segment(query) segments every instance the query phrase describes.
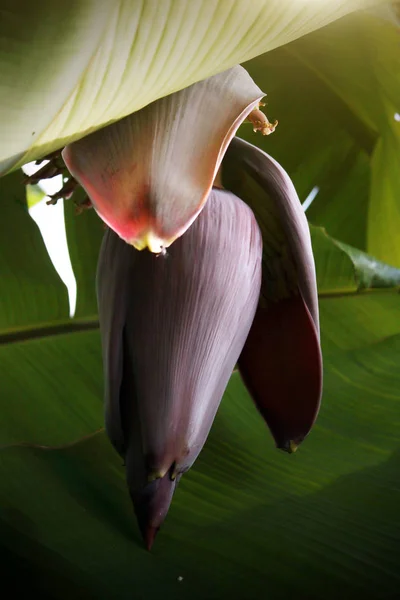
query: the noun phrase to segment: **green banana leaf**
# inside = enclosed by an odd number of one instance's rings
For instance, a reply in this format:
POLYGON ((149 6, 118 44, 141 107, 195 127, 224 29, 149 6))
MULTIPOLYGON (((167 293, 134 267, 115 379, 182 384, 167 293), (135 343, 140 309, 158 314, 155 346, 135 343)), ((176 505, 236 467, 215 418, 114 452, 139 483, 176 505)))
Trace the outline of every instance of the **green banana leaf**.
POLYGON ((2 0, 0 8, 0 174, 59 148, 91 131, 133 112, 155 100, 239 63, 291 41, 355 10, 385 3, 385 0, 336 0, 332 3, 315 0, 282 0, 278 3, 264 0, 249 5, 248 0, 79 0, 64 2, 49 0, 2 0))
POLYGON ((25 192, 23 184, 23 174, 19 171, 0 179, 0 196, 3 201, 3 210, 0 222, 0 242, 1 246, 0 257, 1 288, 0 317, 0 329, 3 334, 16 334, 20 328, 30 329, 40 327, 47 323, 53 323, 68 317, 68 303, 65 289, 50 262, 39 230, 30 217, 27 210, 25 192))
MULTIPOLYGON (((351 15, 324 28, 254 60, 244 65, 261 88, 268 91, 266 112, 273 119, 279 119, 279 126, 275 134, 257 143, 284 165, 292 178, 301 199, 305 199, 315 185, 320 189, 307 214, 311 222, 325 227, 330 235, 367 252, 388 263, 400 267, 400 136, 400 79, 399 22, 394 12, 389 14, 392 18, 378 18, 368 13, 351 15)), ((251 126, 242 125, 240 135, 252 142, 251 126)))

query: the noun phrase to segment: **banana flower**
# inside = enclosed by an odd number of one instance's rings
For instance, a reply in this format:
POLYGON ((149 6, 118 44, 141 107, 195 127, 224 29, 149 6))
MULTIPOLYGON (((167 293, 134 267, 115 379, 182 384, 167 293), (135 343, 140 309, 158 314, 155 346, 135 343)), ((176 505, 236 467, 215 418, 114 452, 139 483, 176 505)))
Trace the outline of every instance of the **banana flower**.
POLYGON ((234 136, 240 124, 248 118, 256 129, 267 135, 275 128, 259 109, 263 94, 242 67, 235 67, 155 102, 131 115, 65 147, 63 158, 74 179, 85 189, 96 211, 107 225, 99 258, 97 285, 105 377, 105 407, 106 429, 112 443, 125 462, 128 487, 146 547, 150 548, 168 510, 179 478, 190 468, 203 447, 230 376, 236 364, 253 400, 269 427, 278 447, 292 453, 311 429, 318 412, 322 383, 322 368, 315 269, 307 221, 290 178, 274 160, 259 149, 234 136))

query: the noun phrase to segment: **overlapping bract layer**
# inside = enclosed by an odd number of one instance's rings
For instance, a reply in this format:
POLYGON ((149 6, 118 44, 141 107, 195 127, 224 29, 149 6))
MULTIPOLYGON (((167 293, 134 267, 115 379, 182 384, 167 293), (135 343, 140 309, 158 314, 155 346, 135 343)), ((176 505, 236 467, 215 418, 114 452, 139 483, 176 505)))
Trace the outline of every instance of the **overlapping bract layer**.
POLYGON ((125 458, 128 484, 140 526, 149 546, 168 509, 177 480, 193 463, 204 444, 228 381, 245 342, 254 316, 260 294, 262 245, 260 232, 251 210, 240 200, 228 191, 212 190, 203 210, 187 232, 172 245, 166 256, 156 256, 148 252, 138 252, 109 230, 105 234, 98 266, 98 294, 106 383, 106 429, 117 451, 125 458))
POLYGON ((63 152, 63 157, 71 173, 85 189, 99 215, 119 236, 139 249, 147 247, 156 254, 168 246, 188 228, 199 213, 207 198, 226 149, 240 124, 258 104, 263 94, 244 69, 237 66, 153 103, 139 111, 66 147, 63 152))
POLYGON ((322 390, 322 362, 319 338, 318 300, 314 262, 308 224, 294 187, 289 177, 279 164, 264 152, 236 137, 228 148, 222 168, 222 183, 243 199, 253 210, 261 229, 263 240, 263 277, 260 302, 253 324, 239 361, 240 372, 258 408, 265 419, 278 447, 292 453, 310 431, 318 413, 322 390))

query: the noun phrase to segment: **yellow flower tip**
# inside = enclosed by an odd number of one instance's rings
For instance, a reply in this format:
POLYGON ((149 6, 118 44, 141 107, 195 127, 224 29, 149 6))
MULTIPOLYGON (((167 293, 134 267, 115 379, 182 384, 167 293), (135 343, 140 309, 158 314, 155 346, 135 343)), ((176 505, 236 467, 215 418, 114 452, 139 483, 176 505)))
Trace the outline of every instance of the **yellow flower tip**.
POLYGON ((162 479, 165 475, 167 471, 167 469, 163 470, 160 470, 149 473, 147 479, 148 483, 150 483, 158 479, 162 479))
POLYGON ((262 135, 269 135, 274 132, 276 128, 278 125, 278 120, 276 120, 272 123, 268 122, 265 124, 264 124, 262 128, 261 128, 257 130, 261 131, 262 135))
POLYGON ((290 441, 286 441, 283 445, 279 445, 278 448, 288 453, 289 454, 291 454, 297 451, 299 444, 292 440, 288 440, 290 441))
POLYGON ((155 234, 151 231, 148 231, 141 236, 142 237, 132 239, 128 242, 137 250, 141 251, 147 248, 151 252, 155 254, 165 254, 166 248, 168 248, 174 240, 172 239, 166 240, 161 238, 155 234))
POLYGON ((247 118, 252 124, 254 132, 260 131, 264 135, 269 135, 274 132, 279 122, 276 119, 272 124, 268 119, 266 115, 259 109, 260 106, 264 106, 264 104, 260 102, 258 107, 254 109, 249 114, 247 118))

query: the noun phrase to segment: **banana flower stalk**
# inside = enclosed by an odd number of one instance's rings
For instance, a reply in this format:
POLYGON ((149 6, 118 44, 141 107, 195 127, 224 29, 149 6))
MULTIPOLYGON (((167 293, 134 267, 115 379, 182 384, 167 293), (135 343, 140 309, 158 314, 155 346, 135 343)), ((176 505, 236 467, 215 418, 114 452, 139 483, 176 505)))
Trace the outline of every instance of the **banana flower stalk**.
POLYGON ((64 148, 63 158, 72 176, 86 191, 95 209, 109 227, 105 233, 98 264, 97 289, 105 375, 105 407, 106 429, 112 443, 125 462, 128 487, 145 544, 150 548, 169 508, 179 477, 191 467, 205 442, 228 381, 236 363, 252 397, 270 429, 278 447, 292 453, 312 428, 319 408, 322 382, 316 278, 308 225, 292 183, 282 168, 263 151, 233 136, 246 117, 256 129, 267 135, 276 127, 258 110, 263 94, 242 67, 236 67, 162 99, 133 114, 64 148))

